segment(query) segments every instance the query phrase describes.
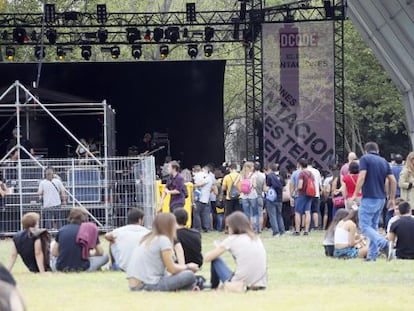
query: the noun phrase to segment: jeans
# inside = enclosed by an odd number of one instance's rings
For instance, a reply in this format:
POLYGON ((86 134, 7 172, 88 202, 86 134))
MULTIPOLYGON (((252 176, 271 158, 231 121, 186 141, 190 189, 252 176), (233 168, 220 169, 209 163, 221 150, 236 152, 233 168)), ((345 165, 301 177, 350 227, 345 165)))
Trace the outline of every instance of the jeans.
POLYGON ((88 270, 86 271, 91 272, 98 271, 99 269, 109 261, 109 256, 106 254, 105 254, 101 256, 93 256, 89 257, 90 266, 88 270))
POLYGON ((184 270, 174 275, 166 276, 162 277, 157 284, 145 284, 141 287, 137 288, 131 288, 131 290, 136 291, 156 291, 165 292, 181 290, 192 290, 196 282, 196 278, 193 272, 188 270, 184 270))
POLYGON ((272 228, 273 234, 273 236, 280 234, 284 234, 285 232, 285 228, 283 220, 282 212, 283 204, 282 202, 272 202, 268 200, 267 199, 266 205, 267 207, 269 220, 272 228))
POLYGON ((255 199, 242 199, 241 202, 243 210, 243 211, 249 220, 253 217, 254 219, 254 230, 255 232, 259 232, 259 214, 258 209, 257 198, 255 199))
POLYGON ((206 230, 204 231, 209 231, 211 222, 210 219, 210 214, 211 208, 209 204, 208 203, 196 202, 196 207, 193 212, 193 218, 194 216, 193 223, 193 227, 198 230, 201 231, 201 229, 206 230))
POLYGON ((230 280, 233 275, 233 273, 221 257, 218 258, 211 262, 211 282, 212 288, 216 288, 220 285, 220 281, 225 282, 230 280))
POLYGON ((57 206, 53 207, 46 207, 41 210, 41 217, 43 221, 43 228, 48 229, 60 229, 63 225, 64 220, 63 217, 63 211, 61 210, 61 206, 57 206))
POLYGON ((368 254, 367 259, 375 260, 379 255, 379 249, 382 249, 386 247, 388 243, 387 240, 378 233, 378 228, 379 220, 383 207, 385 203, 385 199, 362 198, 361 202, 361 206, 359 210, 359 226, 363 234, 368 237, 370 241, 368 254))

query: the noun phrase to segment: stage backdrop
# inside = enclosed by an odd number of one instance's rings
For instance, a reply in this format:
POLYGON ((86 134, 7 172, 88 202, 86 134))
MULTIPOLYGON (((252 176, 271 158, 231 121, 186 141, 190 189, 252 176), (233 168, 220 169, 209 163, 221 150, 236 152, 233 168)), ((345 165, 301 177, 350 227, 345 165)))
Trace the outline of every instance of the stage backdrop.
POLYGON ((266 163, 280 163, 284 168, 289 165, 296 165, 298 158, 313 158, 319 167, 326 168, 334 156, 334 63, 333 22, 309 22, 304 23, 268 24, 263 26, 263 41, 264 107, 264 157, 266 163))
MULTIPOLYGON (((90 101, 101 101, 105 99, 117 112, 116 122, 118 155, 126 155, 129 146, 137 145, 140 152, 146 151, 142 140, 145 133, 159 132, 164 133, 168 132, 171 142, 171 152, 174 159, 182 160, 185 165, 213 163, 220 164, 224 159, 224 142, 223 93, 225 61, 185 61, 143 62, 118 62, 96 63, 92 62, 70 63, 47 63, 43 65, 40 83, 41 94, 48 94, 47 90, 51 90, 58 94, 68 94, 69 100, 74 96, 90 101)), ((72 142, 67 135, 52 123, 43 118, 38 120, 31 120, 32 124, 37 121, 35 128, 39 131, 41 126, 47 135, 37 137, 38 142, 34 142, 35 147, 48 147, 50 156, 65 156, 66 150, 65 145, 72 142)), ((24 85, 31 85, 36 78, 38 64, 21 64, 1 63, 0 68, 0 88, 4 88, 19 79, 24 85)), ((64 123, 79 137, 97 137, 101 128, 98 122, 91 118, 84 117, 75 119, 63 119, 64 123)), ((0 138, 9 138, 13 124, 8 128, 0 132, 0 138)), ((165 150, 159 153, 158 159, 164 162, 165 150)), ((46 95, 39 99, 48 102, 52 101, 46 95)), ((61 101, 65 101, 64 95, 61 101)))

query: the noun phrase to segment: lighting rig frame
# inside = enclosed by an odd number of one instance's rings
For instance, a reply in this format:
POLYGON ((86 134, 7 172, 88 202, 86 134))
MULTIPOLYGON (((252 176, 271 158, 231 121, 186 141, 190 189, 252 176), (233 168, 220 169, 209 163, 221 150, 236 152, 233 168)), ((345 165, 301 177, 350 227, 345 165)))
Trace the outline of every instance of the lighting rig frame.
POLYGON ((261 25, 267 23, 285 23, 289 16, 291 22, 332 21, 334 29, 335 79, 335 147, 338 161, 345 159, 344 72, 344 22, 346 18, 346 0, 330 0, 331 12, 326 9, 327 0, 321 1, 321 5, 314 5, 308 0, 301 0, 272 7, 264 7, 263 0, 237 0, 241 9, 235 10, 211 11, 198 11, 191 5, 191 19, 188 11, 119 13, 107 11, 101 6, 94 12, 58 12, 50 6, 47 13, 0 13, 0 27, 2 34, 0 38, 0 47, 39 46, 44 39, 45 46, 57 45, 63 48, 76 46, 83 48, 93 46, 141 46, 156 44, 164 45, 169 44, 181 45, 185 47, 192 45, 222 43, 241 43, 245 48, 245 58, 246 159, 263 161, 263 122, 262 29, 261 25), (166 30, 172 27, 178 27, 180 31, 179 39, 173 43, 165 36, 156 42, 153 37, 153 29, 158 28, 166 30), (137 28, 141 31, 142 39, 132 43, 127 40, 127 31, 131 28, 137 28), (13 37, 14 29, 25 29, 24 39, 17 42, 13 37), (47 30, 56 31, 56 37, 53 44, 46 38, 47 30), (97 32, 106 29, 107 40, 99 40, 97 32), (214 28, 213 36, 206 41, 205 30, 214 28), (45 39, 41 36, 43 27, 45 39))

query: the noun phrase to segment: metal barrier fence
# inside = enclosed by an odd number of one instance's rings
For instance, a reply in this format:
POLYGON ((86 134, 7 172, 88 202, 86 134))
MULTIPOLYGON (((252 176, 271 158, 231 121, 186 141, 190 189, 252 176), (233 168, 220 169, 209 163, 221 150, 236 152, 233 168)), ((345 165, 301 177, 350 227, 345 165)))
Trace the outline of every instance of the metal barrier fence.
MULTIPOLYGON (((67 217, 71 208, 78 206, 86 208, 89 214, 90 221, 94 221, 102 231, 125 225, 127 221, 127 213, 130 208, 136 207, 143 209, 145 214, 144 225, 151 226, 155 213, 156 197, 155 174, 155 162, 153 157, 116 157, 106 159, 101 157, 98 161, 91 159, 51 159, 7 161, 0 162, 0 175, 7 188, 7 195, 0 199, 0 235, 4 236, 13 234, 21 229, 21 217, 28 212, 36 212, 40 214, 42 219, 41 226, 53 231, 58 229, 67 222, 67 217), (42 202, 43 197, 38 194, 39 185, 45 176, 46 167, 54 167, 55 177, 62 181, 67 202, 59 207, 45 208, 46 202, 42 202)), ((55 184, 49 184, 48 191, 57 191, 55 184)))

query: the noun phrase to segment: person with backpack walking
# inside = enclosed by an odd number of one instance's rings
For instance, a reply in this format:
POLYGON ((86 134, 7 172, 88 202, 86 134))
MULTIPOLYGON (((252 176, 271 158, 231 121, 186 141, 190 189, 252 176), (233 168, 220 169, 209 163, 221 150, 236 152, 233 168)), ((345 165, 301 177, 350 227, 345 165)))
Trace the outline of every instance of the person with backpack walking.
POLYGON ((302 215, 305 214, 305 228, 304 235, 309 235, 310 224, 311 216, 310 214, 312 201, 316 194, 315 181, 312 173, 308 169, 308 161, 303 158, 299 160, 299 164, 301 168, 298 178, 298 184, 297 188, 298 192, 295 201, 295 231, 294 235, 300 235, 301 221, 302 215))
POLYGON ((240 200, 240 190, 239 192, 240 175, 237 171, 237 165, 233 163, 229 167, 229 173, 223 178, 222 187, 223 194, 226 194, 225 199, 226 197, 225 208, 225 226, 227 230, 226 218, 234 212, 237 211, 241 211, 240 200))
POLYGON ((240 192, 241 203, 243 210, 247 217, 251 222, 256 233, 260 232, 259 227, 259 223, 258 200, 258 195, 256 191, 256 176, 254 173, 254 162, 245 162, 241 171, 240 192))

